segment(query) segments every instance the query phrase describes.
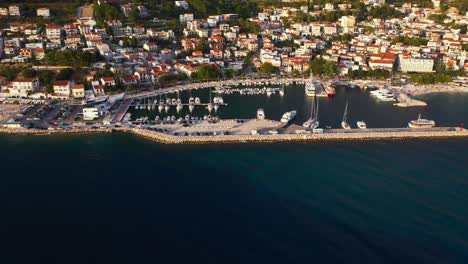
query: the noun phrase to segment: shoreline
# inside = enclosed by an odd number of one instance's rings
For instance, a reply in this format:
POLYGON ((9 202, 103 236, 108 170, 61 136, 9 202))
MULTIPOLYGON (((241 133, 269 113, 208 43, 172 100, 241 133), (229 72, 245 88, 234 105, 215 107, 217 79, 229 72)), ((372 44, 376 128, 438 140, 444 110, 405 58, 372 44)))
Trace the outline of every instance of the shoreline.
POLYGON ((0 135, 20 135, 24 136, 33 135, 44 135, 99 134, 124 133, 137 136, 153 141, 164 144, 217 144, 250 143, 299 142, 354 141, 381 140, 395 140, 447 138, 455 138, 468 137, 468 130, 458 128, 454 131, 445 130, 423 131, 380 132, 344 133, 303 134, 288 134, 266 135, 240 135, 206 136, 177 136, 136 128, 111 128, 89 129, 59 130, 43 130, 21 129, 7 129, 1 128, 0 135))

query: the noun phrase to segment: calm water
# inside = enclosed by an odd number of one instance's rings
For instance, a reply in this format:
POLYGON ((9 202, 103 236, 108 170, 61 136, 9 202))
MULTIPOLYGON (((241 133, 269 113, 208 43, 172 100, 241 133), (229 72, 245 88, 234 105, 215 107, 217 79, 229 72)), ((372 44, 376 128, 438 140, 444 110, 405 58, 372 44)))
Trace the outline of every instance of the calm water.
POLYGON ((302 144, 216 145, 204 146, 174 146, 162 145, 131 136, 117 134, 98 136, 0 136, 0 206, 0 263, 321 263, 466 263, 468 259, 468 183, 467 162, 468 139, 391 141, 377 142, 334 142, 302 144))
MULTIPOLYGON (((352 126, 356 128, 356 121, 365 120, 369 127, 406 127, 408 122, 417 118, 420 113, 423 118, 434 119, 439 126, 457 126, 463 123, 468 125, 468 94, 433 94, 416 97, 430 104, 426 107, 414 108, 400 108, 393 106, 393 102, 382 102, 373 97, 366 91, 342 87, 336 89, 336 95, 333 99, 325 98, 320 98, 319 116, 321 127, 330 126, 336 128, 340 127, 346 102, 349 102, 349 111, 348 118, 352 126)), ((263 95, 223 95, 224 100, 229 106, 220 107, 218 114, 221 118, 255 118, 257 109, 263 108, 268 119, 279 120, 284 112, 294 110, 298 111, 297 117, 292 122, 300 125, 309 118, 312 98, 305 96, 303 85, 287 87, 283 97, 277 94, 270 97, 263 95)), ((190 96, 201 98, 202 102, 207 103, 209 99, 209 90, 201 90, 181 93, 180 97, 186 104, 190 96)), ((157 114, 166 117, 167 113, 159 114, 157 108, 153 111, 131 109, 134 118, 148 116, 153 120, 157 114)), ((173 106, 168 115, 182 117, 189 113, 186 106, 181 113, 177 113, 173 106)), ((201 117, 209 114, 205 108, 200 106, 195 109, 194 115, 201 117)), ((169 94, 168 98, 177 98, 177 94, 169 94)))

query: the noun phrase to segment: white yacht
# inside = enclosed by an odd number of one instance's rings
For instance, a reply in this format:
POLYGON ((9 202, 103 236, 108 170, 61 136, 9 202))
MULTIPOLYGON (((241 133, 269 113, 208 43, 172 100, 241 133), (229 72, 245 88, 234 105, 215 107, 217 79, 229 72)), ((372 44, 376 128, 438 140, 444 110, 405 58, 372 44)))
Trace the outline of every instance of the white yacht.
POLYGON ((315 96, 315 84, 313 80, 313 74, 311 70, 310 75, 310 79, 306 82, 305 87, 305 92, 307 96, 315 96))
POLYGON ((284 113, 281 119, 281 122, 284 123, 288 123, 290 121, 296 116, 297 112, 298 111, 294 110, 289 112, 284 113))
POLYGON ((363 121, 357 121, 357 123, 356 123, 358 128, 362 129, 366 129, 367 127, 366 123, 363 121))
POLYGON ((161 112, 163 111, 164 107, 164 103, 161 101, 158 107, 158 111, 161 112))
POLYGON ((213 104, 212 103, 208 103, 207 108, 209 112, 211 112, 213 108, 213 104))
POLYGON ((166 98, 166 104, 171 104, 171 99, 170 98, 166 98))
POLYGON ((264 110, 260 108, 260 109, 257 110, 257 119, 260 120, 264 120, 265 118, 265 114, 264 110))
POLYGON ((199 97, 196 97, 194 101, 194 103, 198 105, 201 104, 201 101, 199 97))
POLYGON ((436 126, 435 121, 426 119, 422 119, 420 113, 417 120, 413 120, 408 123, 408 127, 413 128, 430 128, 436 126))
POLYGON ((214 104, 213 107, 213 108, 216 112, 219 108, 219 105, 218 104, 214 104))
POLYGON ((213 99, 213 102, 216 104, 223 104, 224 102, 222 97, 216 96, 218 97, 214 97, 213 99))
POLYGON ((189 104, 194 104, 194 99, 195 98, 191 97, 189 99, 189 104))
POLYGON ((182 103, 178 103, 176 107, 176 111, 179 112, 183 109, 183 107, 182 103))
POLYGON ((177 103, 177 101, 174 97, 171 102, 173 104, 171 105, 176 105, 177 103))
POLYGON ((169 104, 165 105, 165 110, 167 113, 170 109, 170 106, 168 105, 169 104))
POLYGON ((193 111, 195 107, 194 104, 189 104, 189 111, 192 112, 193 111))
POLYGON ((343 121, 342 119, 341 125, 343 129, 351 129, 351 128, 347 121, 347 117, 348 101, 346 104, 345 111, 343 117, 343 121))

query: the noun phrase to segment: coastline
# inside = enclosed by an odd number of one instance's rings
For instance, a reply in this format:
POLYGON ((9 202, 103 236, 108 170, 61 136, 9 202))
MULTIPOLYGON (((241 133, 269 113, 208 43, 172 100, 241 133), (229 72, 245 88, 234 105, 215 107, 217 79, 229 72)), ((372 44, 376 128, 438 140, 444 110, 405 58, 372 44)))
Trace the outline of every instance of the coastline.
POLYGON ((57 135, 80 134, 106 134, 120 132, 134 135, 164 144, 203 144, 248 143, 264 143, 287 142, 307 142, 330 141, 346 141, 385 140, 429 139, 434 138, 453 138, 468 137, 468 130, 466 129, 451 131, 447 130, 421 131, 384 132, 340 133, 306 134, 288 134, 266 135, 237 135, 203 136, 178 136, 170 135, 138 128, 110 128, 88 129, 58 130, 9 129, 1 128, 0 134, 7 135, 57 135))

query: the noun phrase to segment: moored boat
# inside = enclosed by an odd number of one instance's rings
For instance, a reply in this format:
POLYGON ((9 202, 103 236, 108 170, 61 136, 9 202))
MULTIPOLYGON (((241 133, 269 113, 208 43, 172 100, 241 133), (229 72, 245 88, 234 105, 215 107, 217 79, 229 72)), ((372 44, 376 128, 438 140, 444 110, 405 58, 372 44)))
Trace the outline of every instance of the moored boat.
POLYGON ((282 124, 283 123, 287 123, 289 122, 296 116, 297 112, 298 111, 294 110, 292 111, 291 111, 284 113, 281 119, 282 124))
POLYGON ((430 128, 436 126, 435 121, 426 119, 422 119, 420 113, 417 120, 413 120, 408 123, 408 127, 413 128, 430 128))
POLYGON ((356 123, 358 128, 362 129, 366 129, 367 127, 366 123, 363 121, 357 121, 357 123, 356 123))

